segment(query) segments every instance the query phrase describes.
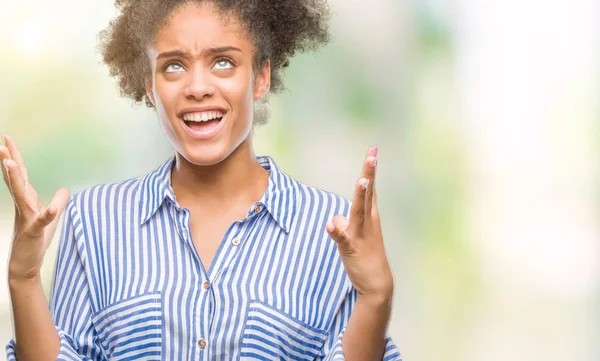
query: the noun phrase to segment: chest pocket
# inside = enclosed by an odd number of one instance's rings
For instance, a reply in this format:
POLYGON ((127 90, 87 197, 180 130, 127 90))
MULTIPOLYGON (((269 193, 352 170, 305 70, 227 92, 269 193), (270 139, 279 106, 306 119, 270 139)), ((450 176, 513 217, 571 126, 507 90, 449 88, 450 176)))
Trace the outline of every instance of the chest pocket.
POLYGON ((107 306, 93 317, 92 321, 97 332, 106 358, 112 361, 125 360, 161 360, 162 320, 162 301, 160 292, 155 292, 129 298, 107 306))
POLYGON ((328 332, 315 328, 280 311, 267 304, 257 301, 251 301, 249 308, 243 336, 240 360, 314 360, 318 354, 328 336, 328 332))

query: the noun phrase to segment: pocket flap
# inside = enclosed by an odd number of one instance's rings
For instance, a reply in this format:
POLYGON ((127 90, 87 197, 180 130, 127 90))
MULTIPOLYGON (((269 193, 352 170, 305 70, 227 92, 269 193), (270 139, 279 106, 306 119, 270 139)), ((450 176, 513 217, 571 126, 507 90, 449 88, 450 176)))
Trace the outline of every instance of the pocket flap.
POLYGON ((161 355, 162 327, 162 302, 160 292, 152 292, 123 300, 107 306, 95 315, 92 320, 101 344, 108 358, 112 360, 123 360, 133 357, 137 360, 159 360, 161 355))
POLYGON ((241 354, 241 360, 313 360, 318 354, 328 336, 328 332, 319 329, 305 323, 269 305, 259 301, 252 301, 249 307, 244 333, 241 354))

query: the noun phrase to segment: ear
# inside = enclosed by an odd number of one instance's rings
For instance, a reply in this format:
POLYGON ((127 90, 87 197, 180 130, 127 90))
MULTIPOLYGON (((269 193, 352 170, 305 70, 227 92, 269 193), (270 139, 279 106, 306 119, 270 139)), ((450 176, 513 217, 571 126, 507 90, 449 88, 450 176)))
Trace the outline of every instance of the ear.
POLYGON ((152 79, 147 79, 145 83, 145 85, 146 93, 151 102, 154 107, 156 107, 156 105, 153 92, 152 79))
POLYGON ((268 93, 270 89, 271 71, 270 64, 270 60, 267 60, 261 70, 256 75, 254 85, 254 100, 257 100, 263 97, 268 93))

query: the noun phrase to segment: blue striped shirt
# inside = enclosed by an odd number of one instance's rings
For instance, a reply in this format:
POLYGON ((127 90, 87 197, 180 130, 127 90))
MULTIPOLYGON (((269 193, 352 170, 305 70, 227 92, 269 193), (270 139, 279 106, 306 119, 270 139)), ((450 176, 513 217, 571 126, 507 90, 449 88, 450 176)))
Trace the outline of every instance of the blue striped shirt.
MULTIPOLYGON (((172 158, 145 176, 117 183, 94 186, 74 195, 66 208, 51 292, 50 309, 61 340, 60 360, 343 360, 341 339, 357 296, 345 272, 335 244, 325 231, 327 221, 337 214, 349 215, 350 202, 340 196, 302 184, 281 171, 271 157, 257 157, 262 167, 270 172, 268 186, 261 199, 252 206, 245 217, 230 225, 208 270, 204 268, 190 236, 190 211, 177 203, 170 181, 170 173, 176 158, 172 158)), ((388 337, 384 360, 402 360, 399 351, 388 337)), ((7 347, 8 360, 16 360, 12 340, 7 347)))

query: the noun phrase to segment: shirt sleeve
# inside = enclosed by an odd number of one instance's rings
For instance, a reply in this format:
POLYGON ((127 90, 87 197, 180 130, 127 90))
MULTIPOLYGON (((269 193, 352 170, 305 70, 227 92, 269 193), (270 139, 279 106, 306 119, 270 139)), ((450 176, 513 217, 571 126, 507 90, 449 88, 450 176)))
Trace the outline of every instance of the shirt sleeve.
MULTIPOLYGON (((66 208, 56 260, 53 282, 51 287, 50 310, 61 342, 59 354, 57 360, 62 361, 104 361, 98 339, 91 320, 93 315, 89 287, 85 272, 80 239, 82 232, 81 222, 72 198, 66 208)), ((16 361, 15 350, 15 341, 11 340, 6 347, 8 361, 16 361)))
MULTIPOLYGON (((331 326, 329 336, 324 345, 319 356, 317 356, 316 361, 345 361, 345 360, 342 348, 342 338, 345 332, 353 307, 356 302, 357 295, 356 291, 352 286, 352 290, 348 294, 339 309, 331 326)), ((385 351, 383 359, 385 361, 402 361, 402 356, 397 347, 388 335, 386 342, 385 351)))

